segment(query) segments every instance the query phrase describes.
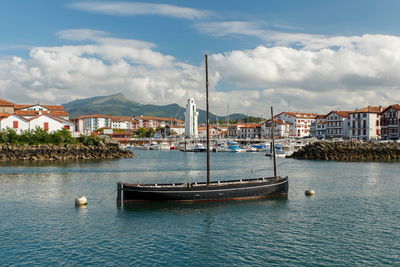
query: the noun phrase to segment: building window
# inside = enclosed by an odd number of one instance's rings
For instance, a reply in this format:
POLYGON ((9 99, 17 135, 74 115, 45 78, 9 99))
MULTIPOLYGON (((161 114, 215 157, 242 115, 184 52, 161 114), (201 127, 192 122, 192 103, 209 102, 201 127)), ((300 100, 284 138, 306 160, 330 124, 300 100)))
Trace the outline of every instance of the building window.
POLYGON ((48 122, 44 122, 44 128, 43 126, 44 130, 48 130, 49 129, 49 125, 48 122))
POLYGON ((18 121, 13 121, 13 127, 14 129, 18 129, 18 121))
POLYGON ((68 129, 70 129, 70 126, 68 125, 64 125, 64 129, 70 130, 68 129))

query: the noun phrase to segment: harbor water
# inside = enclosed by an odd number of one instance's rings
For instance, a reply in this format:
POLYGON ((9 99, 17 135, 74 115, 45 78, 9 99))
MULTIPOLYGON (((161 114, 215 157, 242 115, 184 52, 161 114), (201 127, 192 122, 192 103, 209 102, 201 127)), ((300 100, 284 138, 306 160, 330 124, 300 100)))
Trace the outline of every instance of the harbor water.
MULTIPOLYGON (((3 163, 0 167, 0 266, 34 265, 41 266, 65 265, 70 266, 288 266, 400 266, 400 162, 337 162, 278 159, 278 175, 289 175, 289 194, 287 198, 244 201, 197 203, 141 204, 119 207, 116 203, 116 185, 117 181, 128 182, 155 183, 201 181, 205 180, 206 153, 186 153, 178 151, 135 151, 136 157, 130 159, 86 161, 16 163, 3 163), (89 201, 87 207, 74 207, 74 199, 79 195, 85 195, 89 201), (304 191, 310 188, 316 190, 316 196, 305 196, 304 191)), ((269 176, 273 173, 272 160, 261 153, 212 153, 212 180, 225 180, 269 176)))

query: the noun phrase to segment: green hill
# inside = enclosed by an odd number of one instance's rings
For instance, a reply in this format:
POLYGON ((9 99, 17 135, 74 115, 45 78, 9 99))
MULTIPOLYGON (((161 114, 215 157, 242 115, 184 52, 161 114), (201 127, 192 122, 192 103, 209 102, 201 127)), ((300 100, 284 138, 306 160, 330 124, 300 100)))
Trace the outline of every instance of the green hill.
MULTIPOLYGON (((99 96, 83 99, 78 99, 63 105, 70 114, 70 117, 73 118, 82 115, 101 114, 119 116, 136 116, 140 115, 162 117, 170 117, 182 120, 184 120, 185 107, 182 107, 177 104, 161 105, 141 104, 127 98, 123 94, 119 93, 118 94, 107 96, 99 96)), ((241 120, 245 119, 247 115, 239 114, 232 114, 228 116, 230 121, 241 120)), ((199 123, 205 123, 206 112, 203 110, 199 110, 199 123)), ((210 113, 210 121, 215 121, 217 117, 214 113, 210 113)), ((227 116, 218 116, 218 120, 222 121, 227 120, 227 116)))

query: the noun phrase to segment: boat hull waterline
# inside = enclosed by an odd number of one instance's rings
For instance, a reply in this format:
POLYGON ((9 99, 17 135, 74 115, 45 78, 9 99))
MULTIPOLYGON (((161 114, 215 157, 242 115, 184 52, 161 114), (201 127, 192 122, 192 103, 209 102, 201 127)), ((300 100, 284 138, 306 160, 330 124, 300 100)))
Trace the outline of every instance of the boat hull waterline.
POLYGON ((260 178, 218 182, 213 182, 208 185, 204 183, 176 184, 140 184, 118 183, 118 191, 117 202, 121 203, 125 203, 143 201, 194 201, 214 201, 239 200, 263 198, 272 197, 287 196, 288 192, 288 177, 271 177, 267 178, 260 178))

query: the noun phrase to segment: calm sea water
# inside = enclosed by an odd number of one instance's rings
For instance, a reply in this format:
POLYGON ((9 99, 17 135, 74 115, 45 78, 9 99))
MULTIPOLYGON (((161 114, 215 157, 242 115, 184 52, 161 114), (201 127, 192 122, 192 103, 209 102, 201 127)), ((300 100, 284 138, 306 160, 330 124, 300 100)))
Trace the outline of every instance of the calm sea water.
MULTIPOLYGON (((0 266, 14 265, 125 266, 274 266, 361 266, 400 265, 400 163, 351 163, 278 159, 279 173, 290 177, 289 198, 249 201, 199 204, 137 205, 119 208, 116 204, 116 182, 150 182, 203 181, 205 174, 205 153, 185 153, 177 151, 136 151, 137 157, 130 159, 57 163, 6 164, 0 165, 0 266), (82 194, 88 197, 89 205, 85 208, 74 208, 74 198, 82 194), (304 190, 311 187, 317 191, 314 197, 305 197, 304 190)), ((212 153, 213 179, 230 179, 272 175, 272 161, 259 153, 212 153)))

